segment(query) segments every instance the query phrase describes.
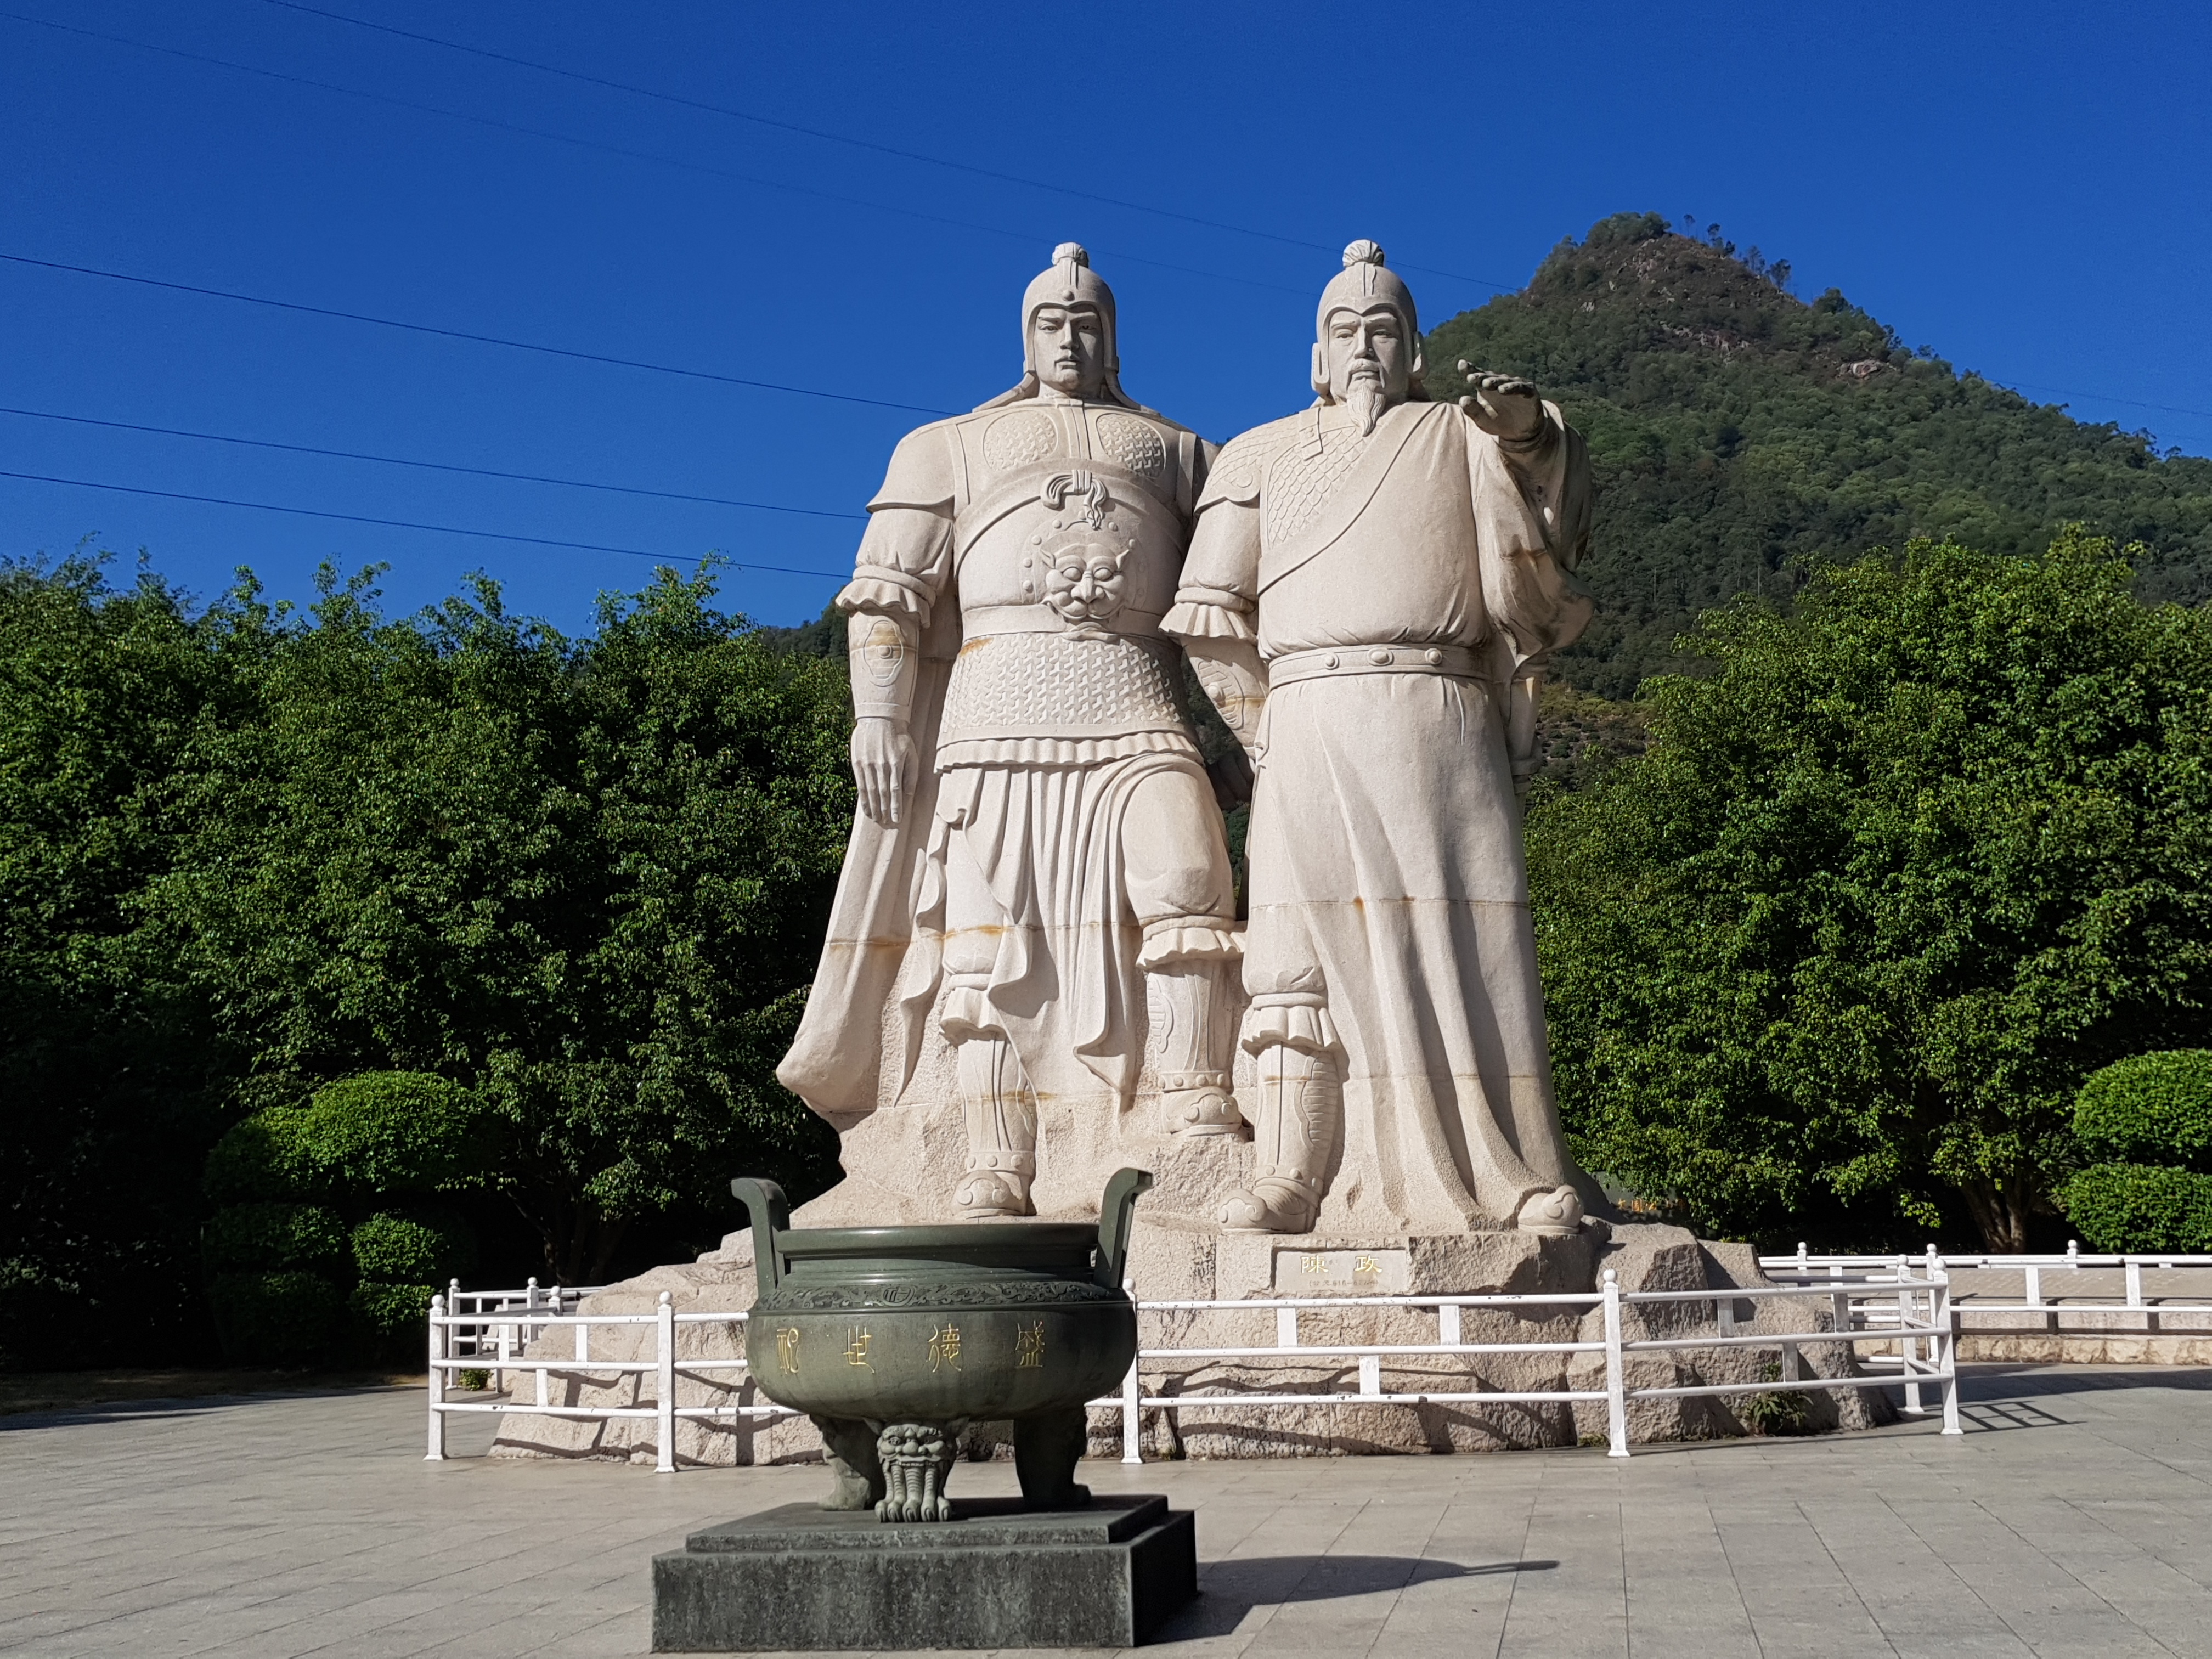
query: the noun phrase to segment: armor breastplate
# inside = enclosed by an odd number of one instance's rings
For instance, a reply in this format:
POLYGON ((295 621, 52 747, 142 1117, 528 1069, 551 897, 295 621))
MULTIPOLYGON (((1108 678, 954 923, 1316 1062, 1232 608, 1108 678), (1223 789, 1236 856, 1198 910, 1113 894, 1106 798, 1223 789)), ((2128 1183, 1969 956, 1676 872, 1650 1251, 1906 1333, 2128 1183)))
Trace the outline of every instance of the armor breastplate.
POLYGON ((1032 402, 963 422, 958 434, 967 486, 955 517, 954 560, 964 641, 948 684, 939 734, 939 764, 1023 756, 1057 764, 1100 757, 1127 748, 1188 747, 1175 646, 1158 631, 1173 598, 1190 529, 1194 437, 1117 406, 1032 402))

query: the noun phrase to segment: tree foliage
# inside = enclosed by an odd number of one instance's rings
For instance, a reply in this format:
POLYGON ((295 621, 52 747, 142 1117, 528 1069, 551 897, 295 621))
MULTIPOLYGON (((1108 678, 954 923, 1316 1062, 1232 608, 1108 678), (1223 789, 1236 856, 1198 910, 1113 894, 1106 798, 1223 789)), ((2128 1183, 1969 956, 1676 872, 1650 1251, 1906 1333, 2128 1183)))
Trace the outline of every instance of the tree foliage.
POLYGON ((1448 390, 1455 360, 1532 376, 1587 437, 1601 501, 1585 580, 1599 601, 1595 622, 1559 665, 1575 685, 1612 699, 1631 696, 1644 677, 1682 666, 1677 640, 1701 612, 1743 594, 1786 599, 1813 564, 1927 537, 2023 556, 2044 547, 2066 522, 2135 544, 2144 595, 2195 602, 2212 594, 2212 459, 2158 454, 2145 434, 2084 423, 1904 344, 1893 331, 1832 289, 1807 303, 1790 295, 1771 264, 1754 270, 1712 227, 1704 238, 1673 234, 1657 215, 1622 214, 1559 245, 1525 289, 1444 322, 1426 342, 1431 386, 1448 390))
POLYGON ((2212 615, 2134 599, 2129 567, 2107 542, 2069 532, 2042 555, 2020 559, 1929 543, 1818 572, 1790 616, 1748 601, 1714 615, 1684 645, 1717 665, 1711 677, 1655 681, 1650 751, 1535 805, 1529 823, 1532 878, 1563 1112, 1580 1156, 1611 1176, 1687 1200, 1703 1225, 1768 1237, 1896 1244, 1964 1212, 1989 1249, 2018 1249, 2081 1156, 2069 1123, 2075 1092, 2091 1071, 2147 1046, 2173 1045, 2202 1030, 2212 972, 2212 615))
POLYGON ((184 941, 173 918, 147 902, 150 890, 184 858, 196 826, 177 798, 195 745, 246 717, 251 698, 242 682, 253 647, 224 611, 196 616, 151 577, 111 591, 95 564, 74 560, 51 572, 0 567, 0 1363, 98 1354, 116 1331, 155 1350, 187 1350, 204 1320, 198 1284, 198 1163, 224 1123, 224 1092, 244 1058, 220 1031, 207 988, 179 966, 184 941))
POLYGON ((411 1307, 416 1323, 439 1285, 476 1266, 474 1230, 447 1205, 422 1200, 495 1183, 499 1168, 494 1125, 481 1099, 449 1079, 429 1074, 388 1072, 361 1074, 325 1084, 301 1107, 268 1107, 227 1131, 209 1156, 204 1183, 216 1208, 204 1230, 204 1260, 223 1350, 232 1362, 251 1365, 342 1360, 392 1363, 409 1358, 395 1310, 411 1307), (319 1320, 321 1344, 307 1346, 281 1328, 283 1312, 306 1304, 336 1309, 344 1297, 350 1320, 319 1320), (330 1294, 307 1290, 302 1275, 319 1279, 330 1294))
POLYGON ((851 811, 842 664, 774 649, 714 603, 712 574, 606 600, 586 640, 507 613, 489 583, 413 619, 381 617, 368 576, 325 588, 305 614, 265 605, 251 582, 198 612, 151 577, 118 592, 90 561, 0 579, 0 1354, 100 1352, 103 1339, 173 1350, 204 1306, 196 1279, 204 1205, 308 1201, 323 1191, 400 1190, 410 1148, 378 1125, 364 1074, 415 1073, 401 1118, 419 1125, 463 1095, 483 1104, 495 1143, 452 1154, 497 1175, 471 1213, 524 1218, 534 1247, 507 1267, 579 1279, 606 1271, 635 1228, 648 1256, 711 1238, 735 1219, 725 1182, 741 1166, 811 1189, 834 1170, 834 1139, 771 1079, 811 970, 851 811), (231 1173, 199 1168, 227 1127, 248 1118, 264 1143, 231 1173), (176 1287, 158 1332, 146 1310, 176 1287))

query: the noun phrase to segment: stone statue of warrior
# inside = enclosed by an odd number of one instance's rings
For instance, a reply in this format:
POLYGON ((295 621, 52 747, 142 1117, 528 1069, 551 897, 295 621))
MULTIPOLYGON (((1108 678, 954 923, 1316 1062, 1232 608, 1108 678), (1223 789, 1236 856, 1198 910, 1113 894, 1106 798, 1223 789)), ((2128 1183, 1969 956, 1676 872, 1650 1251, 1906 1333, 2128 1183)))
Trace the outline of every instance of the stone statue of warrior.
MULTIPOLYGON (((953 1050, 967 1145, 951 1206, 969 1218, 1034 1213, 1040 1104, 1105 1097, 1128 1107, 1149 1032, 1170 1129, 1233 1134, 1243 1127, 1230 1091, 1234 1018, 1218 1012, 1240 945, 1222 815, 1181 706, 1182 651, 1159 628, 1173 599, 1212 447, 1126 396, 1119 383, 1114 296, 1079 246, 1065 243, 1024 293, 1021 314, 1026 369, 1018 386, 970 414, 920 428, 897 445, 838 607, 848 614, 859 806, 823 958, 797 1040, 778 1077, 842 1131, 897 1097, 912 1077, 932 1019, 953 1050)), ((1097 1201, 1093 1170, 1068 1169, 1068 1202, 1097 1201)), ((875 1170, 870 1180, 923 1183, 925 1171, 875 1170)))
POLYGON ((1592 606, 1562 583, 1587 544, 1591 493, 1583 443, 1526 380, 1470 373, 1468 398, 1428 401, 1414 301, 1373 242, 1352 243, 1318 305, 1310 408, 1235 437, 1218 457, 1199 503, 1200 522, 1166 630, 1184 639, 1204 687, 1254 758, 1257 776, 1248 844, 1245 1047, 1258 1073, 1255 1178, 1220 1215, 1231 1229, 1343 1233, 1512 1227, 1571 1232, 1583 1213, 1553 1098, 1516 797, 1534 761, 1535 694, 1548 655, 1579 635, 1592 606))

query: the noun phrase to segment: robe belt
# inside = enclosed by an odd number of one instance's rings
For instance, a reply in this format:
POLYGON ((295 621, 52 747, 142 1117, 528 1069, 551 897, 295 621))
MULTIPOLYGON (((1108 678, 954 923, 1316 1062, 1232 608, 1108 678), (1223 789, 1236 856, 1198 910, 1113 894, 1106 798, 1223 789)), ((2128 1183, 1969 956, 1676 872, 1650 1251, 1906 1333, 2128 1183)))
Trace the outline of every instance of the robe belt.
MULTIPOLYGON (((1066 633, 1073 631, 1075 626, 1042 602, 1023 605, 978 605, 964 610, 962 616, 963 641, 993 635, 1066 633)), ((1125 607, 1091 625, 1103 632, 1129 636, 1140 644, 1169 644, 1158 629, 1164 613, 1125 607)))
POLYGON ((1270 690, 1299 681, 1322 678, 1384 673, 1419 673, 1460 678, 1480 678, 1483 667, 1480 653, 1471 647, 1450 645, 1398 644, 1314 648, 1282 653, 1267 664, 1270 690))

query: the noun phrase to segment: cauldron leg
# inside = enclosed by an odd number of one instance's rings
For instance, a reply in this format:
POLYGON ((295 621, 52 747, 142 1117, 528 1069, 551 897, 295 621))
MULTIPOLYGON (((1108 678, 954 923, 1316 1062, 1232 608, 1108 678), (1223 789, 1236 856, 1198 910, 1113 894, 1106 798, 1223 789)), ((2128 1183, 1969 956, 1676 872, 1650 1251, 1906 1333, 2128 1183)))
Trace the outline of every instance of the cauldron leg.
POLYGON ((940 1424, 894 1423, 884 1426, 878 1437, 878 1455, 884 1476, 884 1496, 875 1507, 879 1519, 885 1522, 933 1522, 951 1520, 953 1508, 945 1490, 966 1419, 940 1424))
POLYGON ((833 1490, 820 1505, 825 1510, 856 1510, 872 1508, 884 1496, 885 1482, 878 1455, 877 1433, 865 1421, 816 1415, 810 1419, 822 1435, 825 1448, 825 1460, 833 1475, 833 1490))
POLYGON ((1078 1406, 1015 1419, 1013 1423, 1016 1469, 1026 1507, 1032 1510, 1054 1510, 1080 1507, 1090 1503, 1090 1490, 1073 1479, 1086 1446, 1088 1430, 1086 1407, 1078 1406))

